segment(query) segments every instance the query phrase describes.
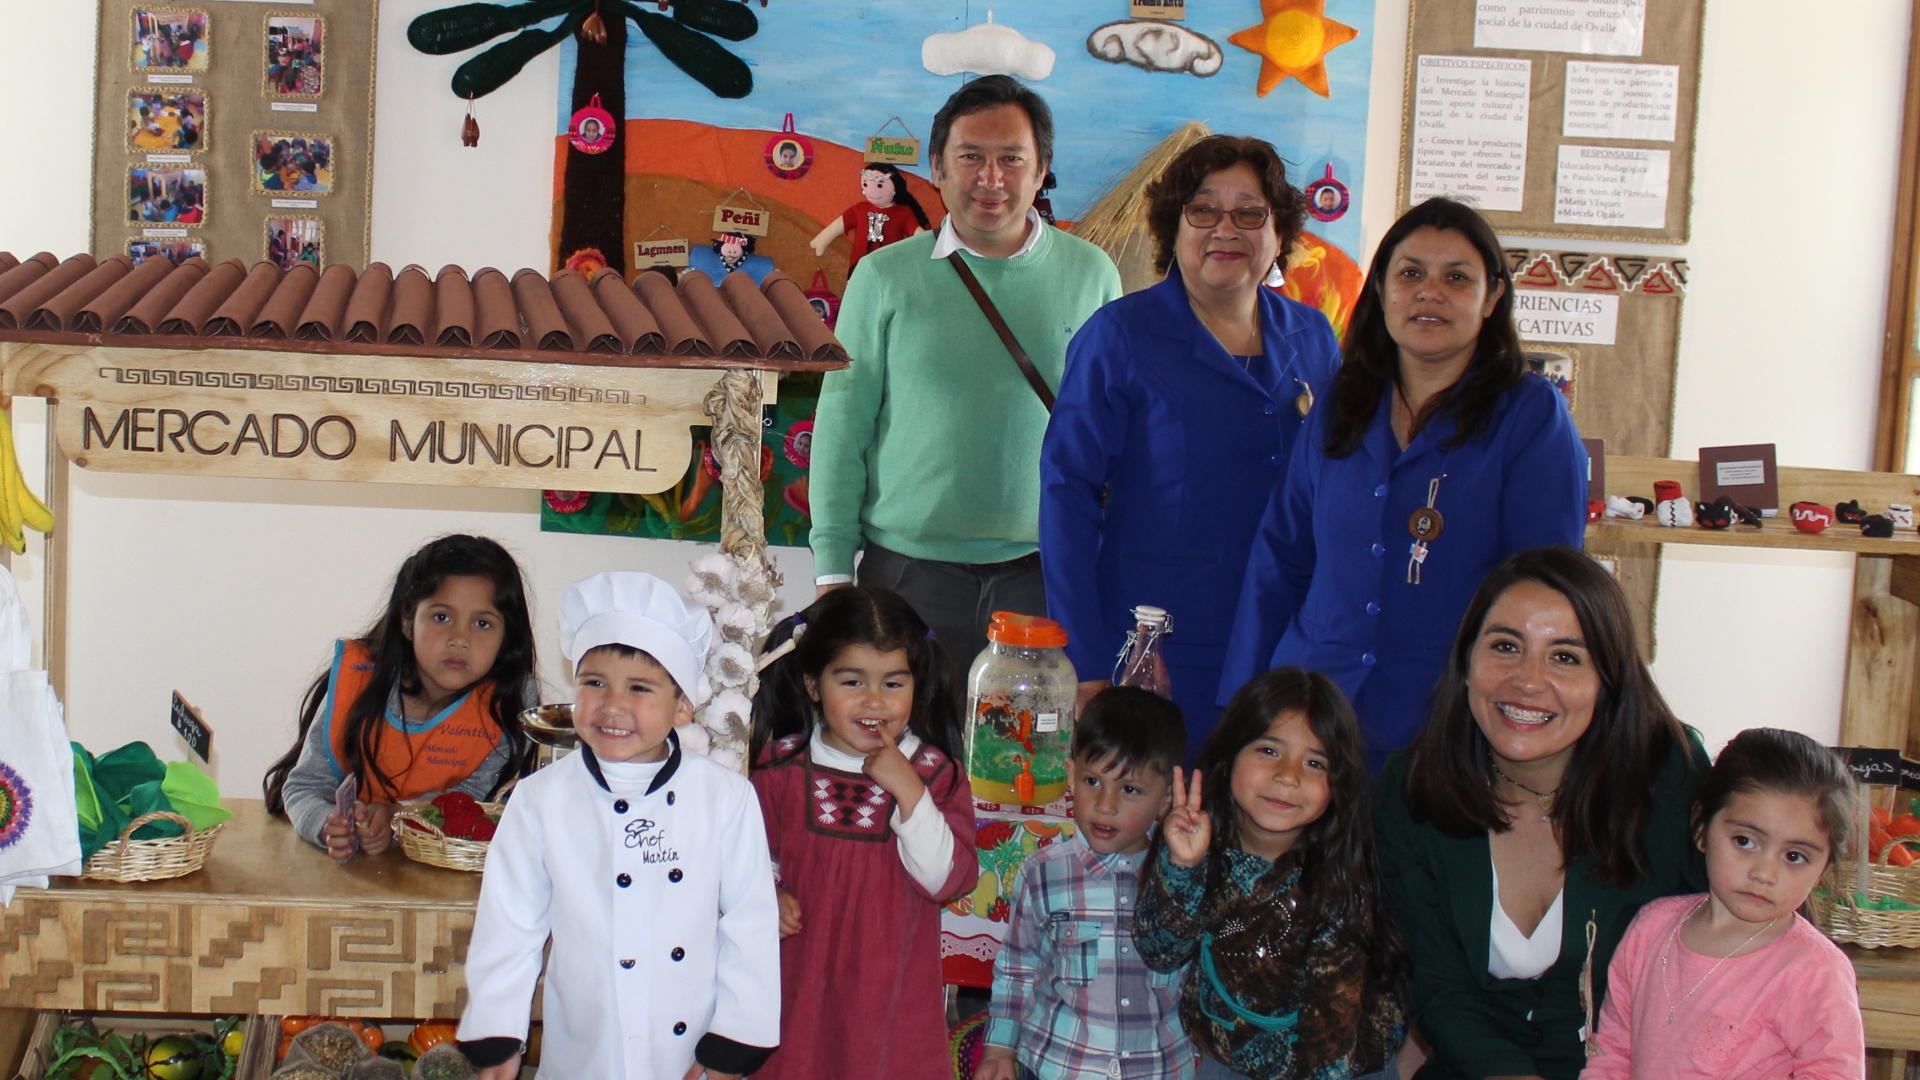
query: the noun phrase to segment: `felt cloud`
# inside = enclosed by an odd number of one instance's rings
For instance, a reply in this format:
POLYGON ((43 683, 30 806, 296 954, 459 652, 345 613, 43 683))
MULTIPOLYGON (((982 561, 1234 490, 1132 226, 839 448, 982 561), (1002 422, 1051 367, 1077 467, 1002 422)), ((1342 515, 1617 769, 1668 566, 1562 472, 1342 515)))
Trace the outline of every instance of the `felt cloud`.
POLYGON ((1013 28, 989 22, 957 32, 932 34, 922 42, 922 63, 928 71, 937 75, 951 75, 965 72, 1012 75, 1031 81, 1044 80, 1053 69, 1056 54, 1050 47, 1027 38, 1013 28))
POLYGON ((1151 71, 1190 73, 1200 77, 1212 76, 1220 70, 1224 58, 1220 46, 1209 38, 1180 26, 1155 20, 1137 19, 1106 24, 1094 30, 1087 39, 1087 49, 1094 57, 1113 63, 1125 63, 1151 71))

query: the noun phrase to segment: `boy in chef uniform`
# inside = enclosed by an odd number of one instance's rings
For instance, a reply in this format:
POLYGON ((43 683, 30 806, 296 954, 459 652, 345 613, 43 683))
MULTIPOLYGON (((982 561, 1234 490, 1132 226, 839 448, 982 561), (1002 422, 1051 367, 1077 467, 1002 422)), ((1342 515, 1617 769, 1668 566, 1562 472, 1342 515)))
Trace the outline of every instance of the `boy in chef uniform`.
POLYGON ((713 632, 710 618, 649 573, 607 571, 569 586, 559 607, 563 651, 575 668, 577 752, 519 782, 490 846, 466 968, 468 1001, 457 1032, 461 1048, 486 1080, 510 1080, 518 1074, 544 947, 553 942, 545 973, 541 1075, 639 1080, 728 1080, 760 1067, 779 1040, 778 910, 761 813, 749 781, 701 757, 683 754, 674 727, 688 722, 705 691, 701 673, 713 632))

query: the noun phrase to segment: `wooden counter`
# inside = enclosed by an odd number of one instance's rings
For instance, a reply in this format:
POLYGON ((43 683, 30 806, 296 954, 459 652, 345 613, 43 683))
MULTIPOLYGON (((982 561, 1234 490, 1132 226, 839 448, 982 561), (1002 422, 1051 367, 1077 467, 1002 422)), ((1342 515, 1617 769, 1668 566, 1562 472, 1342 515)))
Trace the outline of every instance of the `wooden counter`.
POLYGON ((1908 948, 1863 949, 1846 945, 1843 949, 1855 966, 1867 1045, 1877 1052, 1871 1056, 1869 1076, 1877 1080, 1906 1080, 1909 1063, 1920 1062, 1920 950, 1908 948))
POLYGON ((462 960, 471 934, 480 876, 413 863, 395 846, 383 855, 337 865, 280 819, 268 819, 259 800, 225 800, 234 813, 200 872, 168 881, 128 884, 58 878, 49 890, 20 889, 11 908, 0 909, 0 1007, 193 1014, 263 1013, 415 1018, 457 1016, 465 1000, 462 960))

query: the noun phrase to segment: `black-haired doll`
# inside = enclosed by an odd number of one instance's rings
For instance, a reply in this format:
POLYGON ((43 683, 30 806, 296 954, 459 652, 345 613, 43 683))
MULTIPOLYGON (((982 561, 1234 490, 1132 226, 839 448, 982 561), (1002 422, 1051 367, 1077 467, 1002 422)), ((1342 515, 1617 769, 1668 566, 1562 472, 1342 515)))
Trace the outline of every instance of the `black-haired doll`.
POLYGON ((862 167, 860 182, 863 201, 855 204, 821 230, 809 244, 816 256, 824 256, 828 247, 844 235, 850 241, 849 274, 862 258, 881 247, 905 239, 930 226, 928 217, 909 189, 904 175, 894 164, 868 163, 862 167))

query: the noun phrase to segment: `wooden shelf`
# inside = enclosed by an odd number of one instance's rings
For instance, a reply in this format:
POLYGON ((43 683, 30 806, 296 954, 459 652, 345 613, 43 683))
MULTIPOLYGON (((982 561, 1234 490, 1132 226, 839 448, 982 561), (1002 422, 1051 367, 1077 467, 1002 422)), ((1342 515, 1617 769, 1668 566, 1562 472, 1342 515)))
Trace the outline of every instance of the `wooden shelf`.
POLYGON ((1920 557, 1920 532, 1909 530, 1887 538, 1871 538, 1861 535, 1858 526, 1837 524, 1818 534, 1803 533, 1783 518, 1766 519, 1759 529, 1737 524, 1725 529, 1706 529, 1697 525, 1685 528, 1664 527, 1647 517, 1639 520, 1607 519, 1589 524, 1585 533, 1588 550, 1604 554, 1622 547, 1673 544, 1840 552, 1849 554, 1920 557))

